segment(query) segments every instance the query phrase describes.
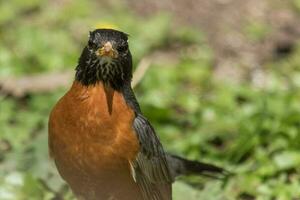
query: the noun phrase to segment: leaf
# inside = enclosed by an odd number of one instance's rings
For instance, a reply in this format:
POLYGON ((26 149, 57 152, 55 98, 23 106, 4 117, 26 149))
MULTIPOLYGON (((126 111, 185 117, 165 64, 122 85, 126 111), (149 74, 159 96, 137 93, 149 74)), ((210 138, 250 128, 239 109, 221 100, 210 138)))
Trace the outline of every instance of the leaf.
POLYGON ((298 168, 300 165, 300 157, 299 152, 293 151, 285 151, 275 155, 273 159, 274 159, 274 163, 275 163, 279 170, 285 170, 291 168, 298 168))

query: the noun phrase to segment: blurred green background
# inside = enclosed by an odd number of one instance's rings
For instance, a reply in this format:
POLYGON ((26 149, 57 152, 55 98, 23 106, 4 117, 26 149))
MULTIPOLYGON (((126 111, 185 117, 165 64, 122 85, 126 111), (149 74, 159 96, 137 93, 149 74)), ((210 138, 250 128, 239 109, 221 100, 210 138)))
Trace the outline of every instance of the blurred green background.
POLYGON ((49 90, 34 90, 35 84, 20 93, 16 92, 21 86, 17 84, 6 85, 9 80, 15 83, 22 78, 36 76, 66 72, 72 74, 82 49, 87 41, 88 31, 100 26, 112 26, 130 34, 130 46, 134 59, 134 67, 139 66, 144 58, 150 66, 145 75, 135 88, 136 93, 144 113, 155 127, 166 149, 171 152, 190 158, 214 163, 226 167, 237 174, 226 182, 204 178, 181 178, 174 186, 174 199, 207 200, 300 200, 300 194, 300 25, 300 0, 210 0, 118 1, 25 0, 0 1, 0 200, 73 200, 72 194, 57 173, 55 168, 48 155, 47 146, 47 124, 49 112, 55 103, 67 90, 68 86, 51 88, 58 80, 48 79, 49 90))

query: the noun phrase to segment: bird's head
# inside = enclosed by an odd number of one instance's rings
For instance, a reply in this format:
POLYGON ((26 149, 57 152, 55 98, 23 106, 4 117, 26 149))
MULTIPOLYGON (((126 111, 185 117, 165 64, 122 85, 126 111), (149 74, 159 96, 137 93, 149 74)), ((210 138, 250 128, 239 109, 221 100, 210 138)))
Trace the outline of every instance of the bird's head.
POLYGON ((128 47, 128 35, 120 31, 115 30, 111 29, 96 29, 90 33, 88 41, 86 46, 83 51, 76 69, 76 79, 85 85, 96 84, 97 82, 101 82, 112 87, 116 89, 120 88, 124 82, 131 80, 132 74, 132 59, 131 54, 128 47))

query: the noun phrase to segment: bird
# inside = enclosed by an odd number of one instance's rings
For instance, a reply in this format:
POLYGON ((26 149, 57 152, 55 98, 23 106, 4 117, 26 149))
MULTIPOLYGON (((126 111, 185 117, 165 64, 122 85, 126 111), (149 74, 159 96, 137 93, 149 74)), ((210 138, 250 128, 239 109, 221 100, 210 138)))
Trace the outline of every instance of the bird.
POLYGON ((228 171, 214 165, 187 159, 167 153, 164 149, 153 127, 146 117, 144 116, 131 86, 132 74, 132 56, 128 44, 128 34, 118 30, 101 28, 91 31, 82 52, 75 70, 75 77, 72 86, 53 108, 49 117, 48 143, 50 155, 54 162, 59 173, 69 186, 77 199, 82 200, 172 200, 172 184, 178 176, 187 175, 210 175, 214 177, 227 176, 228 171))

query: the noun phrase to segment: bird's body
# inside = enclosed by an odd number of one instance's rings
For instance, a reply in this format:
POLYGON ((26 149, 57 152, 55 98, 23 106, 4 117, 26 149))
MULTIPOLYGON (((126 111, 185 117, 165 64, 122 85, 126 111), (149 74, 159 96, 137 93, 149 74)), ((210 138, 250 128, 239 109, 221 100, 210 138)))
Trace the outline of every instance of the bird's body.
POLYGON ((88 191, 89 200, 96 199, 100 194, 103 195, 103 199, 142 199, 139 190, 132 177, 130 163, 134 161, 139 150, 139 144, 135 133, 132 126, 134 117, 134 113, 126 103, 121 93, 117 92, 110 88, 105 90, 103 84, 99 83, 92 87, 86 87, 78 82, 75 82, 70 90, 59 102, 53 110, 50 119, 51 134, 50 143, 51 154, 53 154, 58 168, 62 176, 71 186, 76 193, 81 196, 88 191), (118 187, 118 193, 115 192, 118 187), (113 178, 118 176, 118 179, 113 178))
POLYGON ((131 57, 127 44, 127 37, 123 32, 105 29, 99 29, 91 33, 89 44, 84 50, 79 61, 75 80, 70 90, 63 96, 52 110, 49 121, 49 146, 50 154, 53 158, 60 174, 69 185, 78 199, 89 200, 172 200, 171 186, 175 177, 182 174, 197 173, 204 171, 222 173, 222 169, 220 168, 171 156, 166 154, 153 128, 147 119, 143 116, 130 85, 132 75, 131 68, 131 57))

